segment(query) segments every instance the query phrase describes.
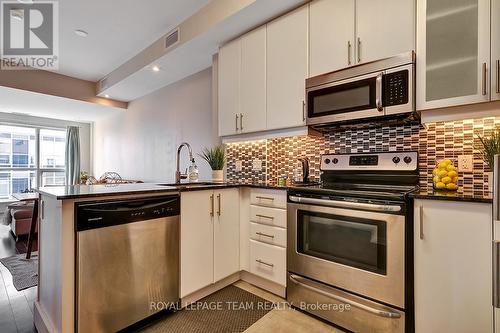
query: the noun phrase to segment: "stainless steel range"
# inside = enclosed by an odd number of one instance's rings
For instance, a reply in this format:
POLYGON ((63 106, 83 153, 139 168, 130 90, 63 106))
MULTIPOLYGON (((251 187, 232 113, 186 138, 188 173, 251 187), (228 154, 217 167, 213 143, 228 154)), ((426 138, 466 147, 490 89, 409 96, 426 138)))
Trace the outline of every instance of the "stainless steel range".
POLYGON ((321 156, 322 185, 303 187, 288 192, 288 265, 287 300, 295 306, 354 332, 413 332, 413 304, 412 207, 407 194, 416 189, 418 182, 418 157, 416 152, 391 152, 385 153, 326 155, 321 156))

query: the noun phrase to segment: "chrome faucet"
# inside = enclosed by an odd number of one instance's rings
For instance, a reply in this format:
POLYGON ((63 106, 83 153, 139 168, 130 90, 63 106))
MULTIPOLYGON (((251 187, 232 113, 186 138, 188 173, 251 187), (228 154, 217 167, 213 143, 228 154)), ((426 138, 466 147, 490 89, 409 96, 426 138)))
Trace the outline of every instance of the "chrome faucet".
POLYGON ((180 185, 181 179, 186 179, 187 177, 187 172, 183 174, 180 171, 180 155, 181 151, 184 146, 188 148, 189 158, 190 162, 194 162, 194 160, 191 146, 186 142, 182 142, 178 148, 177 153, 176 171, 175 178, 175 183, 180 185))

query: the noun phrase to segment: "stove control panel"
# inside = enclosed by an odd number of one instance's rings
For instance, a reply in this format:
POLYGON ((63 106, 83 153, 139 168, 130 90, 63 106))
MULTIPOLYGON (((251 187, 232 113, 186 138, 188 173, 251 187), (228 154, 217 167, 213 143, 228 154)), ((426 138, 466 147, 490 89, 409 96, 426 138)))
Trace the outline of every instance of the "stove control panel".
POLYGON ((322 155, 320 169, 324 171, 329 170, 357 170, 361 169, 366 170, 391 171, 413 171, 418 169, 418 153, 414 151, 400 151, 396 152, 368 153, 342 154, 330 154, 322 155))

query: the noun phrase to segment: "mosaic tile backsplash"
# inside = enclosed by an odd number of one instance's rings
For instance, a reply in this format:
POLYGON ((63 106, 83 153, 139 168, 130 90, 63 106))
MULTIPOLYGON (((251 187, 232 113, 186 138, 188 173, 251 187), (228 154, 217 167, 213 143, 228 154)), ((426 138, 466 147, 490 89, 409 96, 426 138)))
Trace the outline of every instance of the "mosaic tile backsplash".
POLYGON ((425 188, 432 185, 432 170, 435 166, 436 162, 444 158, 456 159, 460 155, 473 155, 474 171, 470 173, 459 173, 459 186, 468 191, 487 191, 487 180, 484 173, 489 171, 483 160, 481 152, 481 145, 478 135, 488 136, 496 126, 500 126, 500 117, 492 117, 478 119, 449 122, 430 123, 424 126, 414 125, 387 127, 350 131, 326 133, 319 137, 315 136, 301 136, 225 144, 228 155, 227 172, 227 179, 231 181, 244 181, 248 182, 263 181, 276 182, 281 176, 286 176, 292 179, 298 157, 307 156, 310 160, 310 173, 314 179, 319 180, 320 172, 319 167, 320 155, 328 153, 347 153, 415 150, 419 152, 420 185, 425 188), (262 170, 254 170, 253 164, 254 159, 262 161, 262 170), (241 171, 236 171, 236 161, 242 161, 241 171))

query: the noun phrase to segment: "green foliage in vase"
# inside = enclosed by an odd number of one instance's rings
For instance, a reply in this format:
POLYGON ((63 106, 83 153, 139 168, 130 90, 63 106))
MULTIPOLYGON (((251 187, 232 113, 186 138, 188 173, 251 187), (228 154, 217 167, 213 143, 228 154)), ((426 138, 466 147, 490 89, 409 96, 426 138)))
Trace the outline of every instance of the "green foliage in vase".
POLYGON ((482 147, 481 151, 483 155, 483 158, 490 170, 493 170, 494 158, 495 155, 500 154, 500 127, 496 127, 491 135, 487 137, 481 136, 477 136, 481 142, 483 147, 482 147))
POLYGON ((198 155, 204 159, 210 166, 212 170, 221 170, 223 169, 226 162, 226 158, 224 146, 220 145, 213 148, 209 149, 205 147, 202 151, 202 153, 198 155))

